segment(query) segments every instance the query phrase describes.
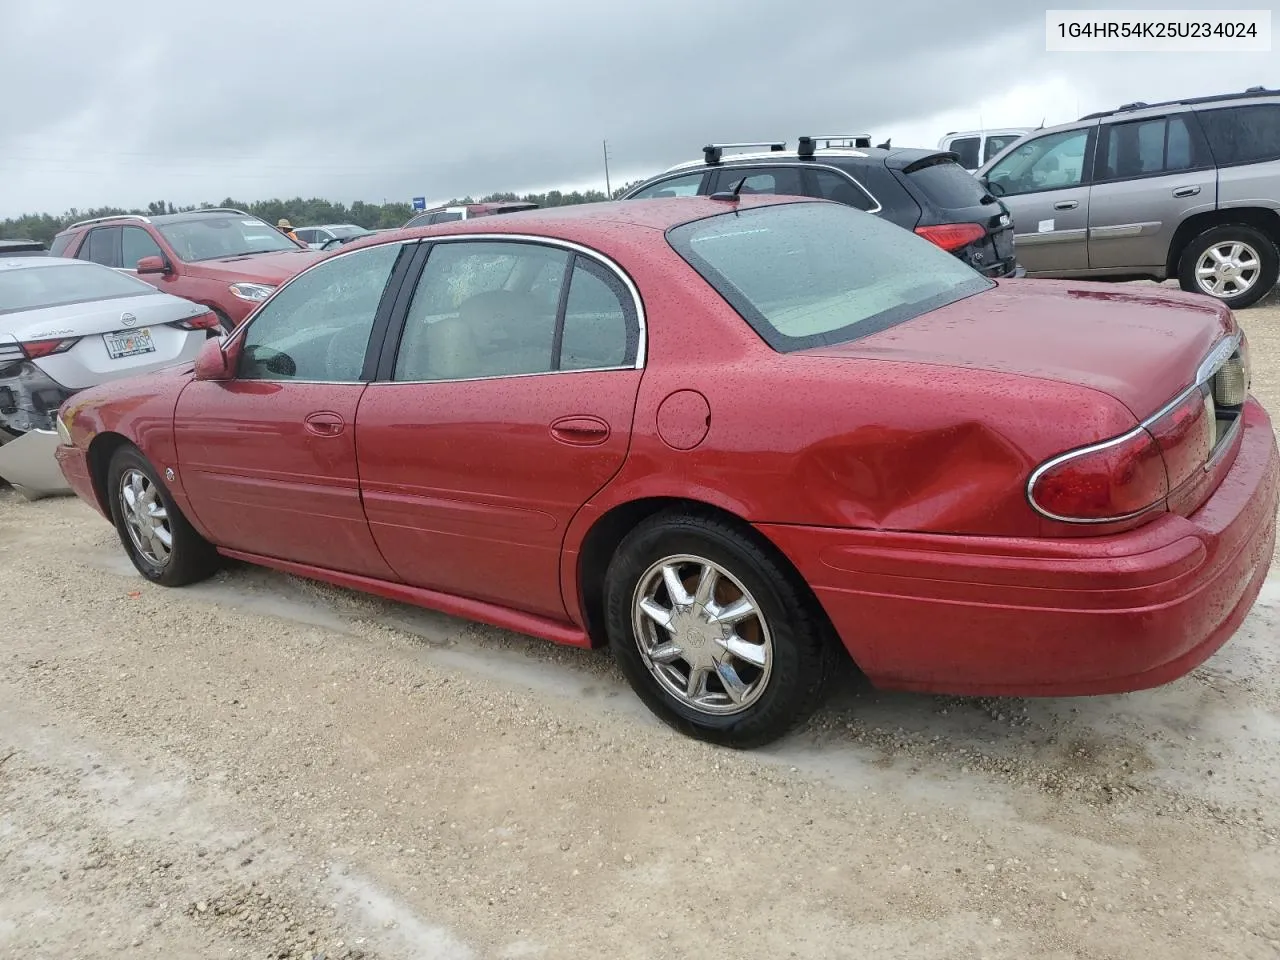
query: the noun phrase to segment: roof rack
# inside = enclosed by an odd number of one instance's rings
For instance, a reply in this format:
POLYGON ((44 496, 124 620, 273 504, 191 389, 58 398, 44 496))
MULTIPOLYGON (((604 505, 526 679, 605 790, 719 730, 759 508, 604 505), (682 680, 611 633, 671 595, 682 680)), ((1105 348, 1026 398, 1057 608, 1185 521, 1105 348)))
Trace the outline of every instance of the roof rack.
POLYGON ((1249 97, 1280 96, 1280 89, 1270 89, 1260 85, 1248 87, 1244 92, 1212 95, 1153 103, 1138 101, 1124 104, 1114 110, 1104 110, 1084 115, 1080 120, 1092 120, 1142 109, 1172 106, 1196 105, 1249 97))
POLYGON ((226 207, 205 207, 190 211, 185 211, 188 213, 229 213, 244 216, 254 216, 244 211, 236 208, 226 207))
POLYGON ((855 134, 848 135, 800 136, 798 143, 798 153, 800 157, 812 157, 820 141, 827 148, 838 142, 840 146, 859 148, 871 148, 871 134, 855 134))
POLYGON ((703 148, 705 164, 712 165, 719 163, 725 149, 741 149, 757 147, 766 147, 772 152, 779 152, 785 150, 785 141, 765 141, 761 142, 752 142, 709 144, 703 148))
POLYGON ((150 222, 149 218, 143 215, 137 214, 124 214, 120 215, 110 215, 87 219, 70 224, 66 229, 70 229, 88 225, 111 221, 128 220, 135 221, 150 222))

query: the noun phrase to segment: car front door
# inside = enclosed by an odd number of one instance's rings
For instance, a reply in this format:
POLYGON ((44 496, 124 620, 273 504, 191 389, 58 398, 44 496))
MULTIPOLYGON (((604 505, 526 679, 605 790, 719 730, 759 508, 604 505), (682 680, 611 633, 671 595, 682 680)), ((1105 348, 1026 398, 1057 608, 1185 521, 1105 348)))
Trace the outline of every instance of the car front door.
POLYGON ((397 261, 412 256, 413 245, 382 244, 323 261, 281 288, 230 341, 232 354, 240 356, 237 372, 228 380, 191 382, 180 395, 173 422, 181 481, 195 515, 217 544, 234 550, 384 579, 394 577, 374 544, 360 501, 354 432, 357 407, 366 386, 366 357, 377 319, 393 297, 383 293, 398 282, 397 261))
POLYGON ((602 258, 554 243, 456 239, 434 243, 414 289, 397 345, 389 336, 377 379, 363 394, 356 420, 356 440, 365 510, 379 550, 402 580, 413 585, 561 619, 567 615, 560 587, 561 551, 566 530, 575 512, 616 474, 626 457, 640 378, 644 343, 639 301, 618 270, 602 258))
POLYGON ((164 253, 149 232, 145 228, 134 226, 125 226, 121 228, 121 269, 137 276, 137 262, 146 257, 156 257, 165 258, 164 253))
POLYGON ((1045 134, 1027 141, 994 164, 985 174, 990 191, 1004 202, 1014 220, 1016 255, 1019 263, 1032 275, 1067 275, 1088 270, 1089 168, 1096 127, 1092 126, 1045 134))
POLYGON ((1173 237, 1180 223, 1189 216, 1214 210, 1217 204, 1217 175, 1209 150, 1193 113, 1189 112, 1107 124, 1100 127, 1090 198, 1089 231, 1089 262, 1092 269, 1123 271, 1149 269, 1163 275, 1173 237))

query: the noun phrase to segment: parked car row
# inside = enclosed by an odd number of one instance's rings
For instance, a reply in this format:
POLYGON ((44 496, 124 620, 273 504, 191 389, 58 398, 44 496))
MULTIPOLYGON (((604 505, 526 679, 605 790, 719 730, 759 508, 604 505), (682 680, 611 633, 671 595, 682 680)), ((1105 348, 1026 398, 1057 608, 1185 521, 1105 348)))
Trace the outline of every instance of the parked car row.
POLYGON ((1248 307, 1276 287, 1280 267, 1280 93, 1257 86, 1245 92, 1152 104, 1134 103, 1034 132, 988 160, 979 170, 980 180, 1007 206, 1014 220, 1018 258, 1031 276, 1117 280, 1177 278, 1182 289, 1210 296, 1233 308, 1248 307))

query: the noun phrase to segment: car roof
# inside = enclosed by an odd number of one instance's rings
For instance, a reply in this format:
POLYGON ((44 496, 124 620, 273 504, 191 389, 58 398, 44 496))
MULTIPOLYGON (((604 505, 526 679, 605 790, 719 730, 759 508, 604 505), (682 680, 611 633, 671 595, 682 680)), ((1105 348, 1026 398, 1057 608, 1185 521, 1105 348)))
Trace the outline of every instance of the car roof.
MULTIPOLYGON (((92 262, 72 258, 54 257, 15 257, 11 259, 4 259, 0 253, 0 270, 30 269, 70 265, 71 264, 84 265, 96 267, 101 266, 92 262)), ((103 266, 102 269, 110 269, 103 266)))
POLYGON ((736 201, 716 200, 702 196, 585 203, 514 212, 500 216, 455 221, 427 226, 396 229, 344 245, 343 254, 362 247, 425 237, 439 237, 497 233, 538 236, 593 245, 609 235, 617 238, 619 225, 661 233, 674 226, 747 208, 809 202, 825 202, 810 198, 757 194, 739 197, 736 201))

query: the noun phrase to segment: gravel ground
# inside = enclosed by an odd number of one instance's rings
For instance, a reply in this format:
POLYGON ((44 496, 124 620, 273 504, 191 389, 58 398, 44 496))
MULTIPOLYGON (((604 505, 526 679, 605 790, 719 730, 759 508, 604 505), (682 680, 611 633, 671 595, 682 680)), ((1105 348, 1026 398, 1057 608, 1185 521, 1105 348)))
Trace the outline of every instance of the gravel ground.
MULTIPOLYGON (((1280 580, 1269 585, 1237 638, 1195 674, 1155 691, 1083 700, 975 700, 877 693, 849 678, 808 729, 765 751, 740 755, 672 735, 638 705, 604 655, 573 651, 244 566, 227 570, 209 583, 177 592, 148 586, 133 574, 105 522, 72 499, 27 503, 0 491, 0 607, 7 612, 0 647, 0 955, 28 958, 184 957, 549 958, 854 958, 1167 958, 1280 957, 1280 580)), ((1280 411, 1280 297, 1241 315, 1253 343, 1257 395, 1280 411)))

